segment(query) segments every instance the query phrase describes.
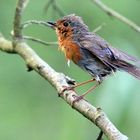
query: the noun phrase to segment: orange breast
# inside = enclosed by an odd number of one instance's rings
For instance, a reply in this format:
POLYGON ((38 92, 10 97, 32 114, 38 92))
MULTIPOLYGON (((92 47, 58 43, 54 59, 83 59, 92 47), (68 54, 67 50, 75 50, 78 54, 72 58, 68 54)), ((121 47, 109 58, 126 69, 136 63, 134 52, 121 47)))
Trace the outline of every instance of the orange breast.
POLYGON ((60 39, 58 40, 60 49, 63 51, 67 60, 71 60, 75 63, 76 63, 81 59, 80 48, 79 46, 78 46, 70 40, 68 39, 63 39, 65 40, 60 39))

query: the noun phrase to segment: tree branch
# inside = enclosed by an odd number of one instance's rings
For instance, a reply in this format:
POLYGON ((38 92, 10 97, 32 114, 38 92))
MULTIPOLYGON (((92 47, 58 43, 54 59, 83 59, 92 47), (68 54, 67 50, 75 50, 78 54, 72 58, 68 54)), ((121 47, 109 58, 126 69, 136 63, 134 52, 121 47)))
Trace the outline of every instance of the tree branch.
POLYGON ((103 23, 101 25, 95 28, 92 32, 95 33, 102 29, 104 25, 105 26, 107 24, 103 23))
POLYGON ((50 45, 55 45, 55 46, 59 44, 56 42, 47 42, 40 39, 29 36, 23 36, 23 39, 28 40, 29 40, 40 43, 41 44, 49 46, 50 45))
MULTIPOLYGON (((61 73, 59 73, 54 70, 44 61, 25 43, 24 42, 20 42, 14 47, 14 51, 21 56, 24 60, 26 64, 38 73, 44 78, 48 81, 49 81, 52 86, 56 89, 58 93, 61 93, 63 89, 64 86, 69 86, 67 83, 74 80, 72 80, 63 74, 61 73)), ((77 102, 73 105, 73 109, 77 110, 80 113, 88 119, 93 123, 99 127, 110 140, 127 140, 128 138, 119 131, 111 122, 107 117, 105 113, 99 108, 96 108, 86 101, 84 100, 79 100, 81 101, 77 102)), ((61 98, 65 100, 69 105, 72 105, 73 101, 74 101, 76 96, 79 96, 73 91, 65 91, 64 94, 61 94, 61 98)), ((9 50, 13 50, 12 42, 9 41, 5 39, 1 36, 0 39, 0 50, 4 51, 9 52, 9 50)))
POLYGON ((25 22, 21 25, 21 27, 22 29, 28 27, 30 25, 34 24, 38 25, 49 26, 47 22, 45 21, 41 21, 33 20, 29 20, 25 22))
POLYGON ((17 38, 21 38, 22 35, 21 30, 22 32, 21 27, 21 18, 23 10, 26 6, 28 2, 28 0, 18 0, 18 2, 16 8, 14 20, 14 38, 15 36, 14 41, 16 37, 17 38))
POLYGON ((112 16, 118 19, 129 26, 133 29, 138 32, 140 32, 140 27, 132 21, 118 13, 112 9, 107 6, 99 0, 92 0, 92 2, 93 2, 102 10, 110 16, 112 16))
POLYGON ((0 34, 0 50, 8 53, 15 53, 15 52, 12 46, 12 42, 7 40, 5 40, 5 37, 4 39, 1 33, 0 34))
POLYGON ((48 10, 51 5, 52 7, 52 8, 58 15, 62 17, 63 16, 65 15, 65 12, 60 8, 56 2, 56 0, 49 0, 45 7, 46 12, 48 10))

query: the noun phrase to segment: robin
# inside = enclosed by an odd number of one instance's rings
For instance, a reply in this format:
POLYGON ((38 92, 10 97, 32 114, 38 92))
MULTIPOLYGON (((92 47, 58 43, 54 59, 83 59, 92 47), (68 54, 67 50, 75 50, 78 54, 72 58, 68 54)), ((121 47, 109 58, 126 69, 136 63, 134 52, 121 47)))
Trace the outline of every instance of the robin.
POLYGON ((118 70, 127 72, 135 77, 140 80, 140 69, 136 64, 140 61, 136 58, 125 53, 117 49, 112 47, 109 43, 102 38, 96 34, 92 32, 90 32, 88 26, 83 22, 82 18, 73 14, 71 14, 59 19, 55 22, 47 22, 49 26, 55 29, 58 39, 59 48, 64 52, 67 61, 69 66, 69 62, 72 61, 81 68, 92 76, 92 79, 82 83, 77 84, 71 87, 65 88, 67 89, 71 89, 93 81, 97 81, 97 84, 92 87, 82 95, 80 96, 79 96, 78 100, 82 98, 88 93, 90 92, 98 86, 107 76, 112 74, 118 70))

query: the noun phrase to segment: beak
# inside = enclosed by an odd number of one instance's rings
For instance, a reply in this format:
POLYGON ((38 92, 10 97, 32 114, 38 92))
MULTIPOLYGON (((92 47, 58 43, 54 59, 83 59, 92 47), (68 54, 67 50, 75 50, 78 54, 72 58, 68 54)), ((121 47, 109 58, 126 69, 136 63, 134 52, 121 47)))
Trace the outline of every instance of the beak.
POLYGON ((56 23, 54 22, 49 21, 48 23, 47 21, 48 26, 54 29, 56 28, 56 23))

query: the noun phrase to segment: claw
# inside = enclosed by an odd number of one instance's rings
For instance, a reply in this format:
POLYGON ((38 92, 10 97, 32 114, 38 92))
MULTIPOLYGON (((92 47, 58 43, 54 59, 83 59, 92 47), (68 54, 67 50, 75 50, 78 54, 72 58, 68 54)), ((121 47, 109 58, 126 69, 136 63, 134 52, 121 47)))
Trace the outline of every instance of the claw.
POLYGON ((67 90, 74 90, 75 87, 74 86, 70 86, 68 87, 64 86, 63 92, 67 90))
POLYGON ((61 97, 59 96, 63 95, 64 92, 68 90, 73 90, 74 92, 74 86, 68 86, 70 87, 64 86, 63 87, 63 91, 62 89, 61 94, 60 92, 58 96, 61 97))
POLYGON ((80 100, 84 99, 84 96, 83 95, 79 96, 77 96, 73 95, 74 99, 75 98, 71 105, 73 109, 75 103, 80 101, 80 100))

